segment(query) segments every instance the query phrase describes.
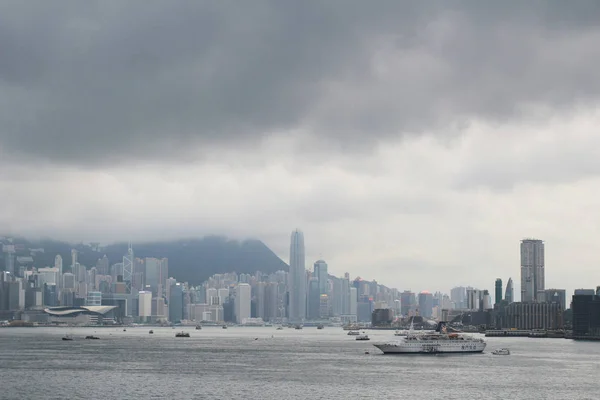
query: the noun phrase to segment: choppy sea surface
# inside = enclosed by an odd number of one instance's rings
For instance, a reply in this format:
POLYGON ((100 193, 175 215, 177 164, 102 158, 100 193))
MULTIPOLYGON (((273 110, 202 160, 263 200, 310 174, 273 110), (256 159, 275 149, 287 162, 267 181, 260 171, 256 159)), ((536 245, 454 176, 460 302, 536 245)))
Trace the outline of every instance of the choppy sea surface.
POLYGON ((371 344, 394 339, 393 331, 367 331, 372 341, 357 341, 340 328, 327 327, 322 330, 307 327, 302 330, 291 329, 231 327, 225 331, 219 327, 185 328, 191 338, 176 338, 174 334, 182 329, 156 328, 151 336, 147 327, 130 327, 125 331, 115 328, 0 328, 0 399, 317 399, 433 399, 598 399, 600 395, 600 342, 578 342, 564 339, 486 338, 488 345, 484 354, 448 355, 384 355, 371 344), (502 347, 511 348, 511 356, 493 356, 490 351, 502 347), (72 334, 74 341, 61 341, 64 334, 72 334), (89 334, 99 336, 101 340, 83 340, 89 334))

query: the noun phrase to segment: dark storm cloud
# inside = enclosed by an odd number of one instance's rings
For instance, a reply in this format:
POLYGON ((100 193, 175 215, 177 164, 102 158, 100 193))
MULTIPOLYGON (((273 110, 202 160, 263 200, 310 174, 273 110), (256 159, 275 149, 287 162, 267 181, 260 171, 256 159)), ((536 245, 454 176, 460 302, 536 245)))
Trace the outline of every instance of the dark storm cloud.
POLYGON ((1 2, 0 7, 0 147, 6 157, 30 156, 65 163, 113 163, 139 159, 164 161, 185 156, 187 150, 220 146, 250 147, 272 132, 306 128, 346 147, 388 134, 425 131, 474 118, 497 120, 521 116, 523 105, 569 107, 576 103, 597 99, 600 89, 595 66, 600 62, 600 3, 523 2, 471 2, 422 6, 415 3, 344 1, 218 1, 1 2))

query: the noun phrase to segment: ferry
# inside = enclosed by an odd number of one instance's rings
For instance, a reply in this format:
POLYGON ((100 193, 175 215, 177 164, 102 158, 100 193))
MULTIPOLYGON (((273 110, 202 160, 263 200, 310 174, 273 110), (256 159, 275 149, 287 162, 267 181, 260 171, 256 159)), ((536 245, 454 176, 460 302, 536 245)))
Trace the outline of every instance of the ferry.
POLYGON ((412 326, 406 337, 394 342, 375 344, 373 345, 386 354, 402 354, 445 353, 482 353, 486 346, 486 344, 483 339, 479 339, 457 333, 448 333, 446 322, 439 322, 434 333, 416 333, 412 330, 412 326))

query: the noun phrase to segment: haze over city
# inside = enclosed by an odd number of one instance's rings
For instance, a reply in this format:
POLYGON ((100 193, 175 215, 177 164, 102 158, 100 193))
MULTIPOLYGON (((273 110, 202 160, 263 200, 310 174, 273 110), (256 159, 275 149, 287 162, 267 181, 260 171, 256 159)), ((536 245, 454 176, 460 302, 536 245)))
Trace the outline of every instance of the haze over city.
POLYGON ((320 257, 327 261, 330 273, 340 276, 346 272, 401 289, 446 291, 459 284, 491 289, 495 278, 512 279, 519 294, 520 240, 529 236, 545 240, 546 287, 572 289, 600 283, 598 244, 600 217, 595 202, 600 190, 599 82, 596 64, 600 61, 600 3, 579 1, 577 9, 566 3, 505 2, 501 4, 437 3, 437 7, 397 2, 175 2, 110 1, 100 2, 1 2, 0 49, 0 194, 0 233, 81 241, 139 241, 210 235, 260 239, 288 263, 291 229, 301 228, 305 236, 307 268, 320 257))

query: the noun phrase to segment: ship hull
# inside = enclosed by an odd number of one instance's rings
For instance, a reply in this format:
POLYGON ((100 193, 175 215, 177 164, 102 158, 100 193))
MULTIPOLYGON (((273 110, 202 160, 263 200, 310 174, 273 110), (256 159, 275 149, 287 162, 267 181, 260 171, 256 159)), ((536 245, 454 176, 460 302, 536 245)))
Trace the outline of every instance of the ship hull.
POLYGON ((375 344, 375 346, 385 354, 428 354, 465 353, 482 353, 486 347, 486 343, 478 342, 465 344, 444 343, 438 345, 434 344, 412 343, 384 344, 375 344))

